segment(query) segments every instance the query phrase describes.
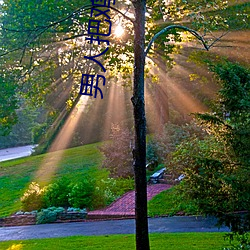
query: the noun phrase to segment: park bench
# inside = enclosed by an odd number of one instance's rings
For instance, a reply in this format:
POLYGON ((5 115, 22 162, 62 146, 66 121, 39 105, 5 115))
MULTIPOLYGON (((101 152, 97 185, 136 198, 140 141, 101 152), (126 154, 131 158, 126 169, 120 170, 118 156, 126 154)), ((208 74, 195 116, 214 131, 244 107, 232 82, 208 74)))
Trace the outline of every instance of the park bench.
POLYGON ((175 181, 179 181, 179 182, 186 177, 184 176, 186 175, 182 174, 177 178, 176 177, 175 181))
POLYGON ((165 170, 165 168, 163 168, 159 170, 150 176, 150 182, 154 184, 158 183, 161 178, 162 180, 165 170))

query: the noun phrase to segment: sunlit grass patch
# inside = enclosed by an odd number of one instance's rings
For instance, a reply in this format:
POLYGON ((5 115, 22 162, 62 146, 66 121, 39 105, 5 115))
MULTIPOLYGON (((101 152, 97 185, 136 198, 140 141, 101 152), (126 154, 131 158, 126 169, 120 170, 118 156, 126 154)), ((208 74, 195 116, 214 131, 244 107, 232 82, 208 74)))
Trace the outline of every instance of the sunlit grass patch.
MULTIPOLYGON (((25 190, 32 181, 36 181, 35 176, 39 168, 42 161, 46 155, 45 153, 44 155, 32 156, 26 158, 3 162, 0 163, 0 217, 6 216, 16 211, 20 210, 21 206, 20 198, 23 194, 25 190)), ((94 176, 98 173, 98 175, 104 175, 98 169, 102 159, 102 156, 97 147, 100 143, 95 144, 91 144, 66 150, 63 152, 63 156, 56 171, 49 181, 59 178, 63 176, 73 181, 80 181, 86 174, 94 176)), ((57 154, 57 152, 50 153, 52 157, 54 153, 57 154)))
MULTIPOLYGON (((117 250, 126 250, 135 249, 135 235, 108 235, 106 236, 82 236, 62 238, 45 239, 33 240, 13 241, 3 242, 0 243, 0 249, 3 250, 12 249, 11 246, 22 246, 21 250, 46 250, 50 249, 61 250, 67 249, 74 250, 84 249, 85 250, 95 249, 108 250, 112 249, 117 250)), ((224 233, 170 233, 166 234, 150 234, 150 240, 151 250, 220 250, 224 247, 229 245, 223 238, 224 233)))

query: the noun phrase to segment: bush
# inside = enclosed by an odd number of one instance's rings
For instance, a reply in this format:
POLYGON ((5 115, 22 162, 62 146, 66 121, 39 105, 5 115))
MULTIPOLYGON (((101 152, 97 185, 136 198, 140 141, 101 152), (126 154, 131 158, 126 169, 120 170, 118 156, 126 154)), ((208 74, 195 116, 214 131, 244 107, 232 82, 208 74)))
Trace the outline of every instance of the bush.
POLYGON ((112 190, 113 190, 116 184, 116 180, 113 178, 105 178, 107 179, 102 179, 96 182, 96 186, 94 192, 93 199, 93 203, 95 208, 100 208, 110 204, 117 198, 113 192, 112 190))
POLYGON ((168 155, 176 150, 176 147, 183 141, 188 138, 192 137, 194 134, 200 138, 204 138, 205 132, 201 129, 193 122, 190 123, 185 125, 177 125, 170 123, 165 124, 164 130, 160 132, 155 134, 153 138, 147 143, 147 162, 149 163, 151 162, 156 163, 153 168, 156 168, 158 164, 164 163, 165 162, 168 155))
POLYGON ((60 207, 68 207, 69 205, 69 201, 68 201, 70 190, 71 192, 71 185, 69 180, 65 178, 62 178, 57 181, 49 185, 45 188, 44 197, 44 201, 45 207, 49 207, 53 206, 60 207))
POLYGON ((72 190, 70 191, 68 200, 70 205, 74 207, 80 208, 91 207, 92 205, 92 196, 94 192, 94 187, 93 182, 86 179, 72 186, 72 190))
POLYGON ((107 179, 102 179, 96 182, 96 185, 95 190, 93 196, 93 204, 95 208, 100 208, 106 206, 110 204, 122 195, 127 192, 134 189, 134 180, 131 178, 121 178, 117 179, 111 178, 105 178, 107 179))
POLYGON ((116 179, 116 185, 114 187, 113 191, 116 196, 120 196, 127 192, 131 190, 134 190, 134 179, 132 178, 118 178, 120 179, 116 179))
POLYGON ((46 209, 43 209, 39 212, 37 213, 36 224, 43 224, 55 222, 57 219, 58 214, 64 212, 64 208, 60 207, 50 207, 46 209))
POLYGON ((157 142, 151 139, 147 144, 146 152, 147 164, 147 170, 152 171, 156 170, 155 169, 158 165, 159 161, 159 157, 157 151, 157 142))
POLYGON ((110 177, 115 178, 126 178, 134 176, 133 167, 133 159, 131 145, 132 140, 132 136, 128 129, 123 129, 118 125, 112 125, 111 131, 111 142, 107 143, 103 146, 98 149, 103 153, 105 157, 101 167, 108 169, 110 173, 110 177))
POLYGON ((39 184, 35 182, 32 182, 29 186, 28 190, 27 190, 21 198, 22 205, 22 209, 25 211, 29 211, 38 210, 42 208, 44 204, 43 201, 43 195, 45 190, 39 186, 39 184))
POLYGON ((43 123, 41 124, 37 124, 32 130, 32 138, 33 136, 32 140, 34 144, 38 144, 39 143, 41 139, 44 135, 45 134, 47 129, 48 129, 48 125, 47 123, 43 123))
POLYGON ((227 235, 226 233, 225 239, 228 239, 230 243, 231 246, 229 247, 223 248, 223 250, 250 250, 250 241, 247 233, 242 234, 236 233, 228 233, 227 235), (235 244, 233 244, 233 240, 234 242, 236 239, 237 243, 235 244))
POLYGON ((249 175, 250 157, 250 112, 250 70, 243 67, 237 64, 225 61, 217 64, 210 63, 210 69, 217 75, 221 88, 218 94, 218 99, 214 104, 212 113, 196 114, 197 121, 202 128, 207 131, 208 135, 203 139, 197 138, 184 142, 172 156, 170 163, 173 167, 173 171, 179 171, 185 175, 182 192, 189 198, 195 201, 199 208, 204 214, 216 216, 220 222, 230 227, 231 231, 241 233, 248 231, 250 228, 250 183, 249 175), (244 216, 238 213, 244 211, 244 216))

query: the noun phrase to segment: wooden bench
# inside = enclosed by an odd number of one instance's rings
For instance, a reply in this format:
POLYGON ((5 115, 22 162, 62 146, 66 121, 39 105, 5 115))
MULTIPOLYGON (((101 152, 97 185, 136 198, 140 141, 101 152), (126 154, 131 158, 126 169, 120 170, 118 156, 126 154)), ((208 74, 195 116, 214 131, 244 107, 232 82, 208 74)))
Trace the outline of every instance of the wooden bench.
POLYGON ((162 180, 165 170, 165 168, 163 168, 159 170, 150 176, 150 182, 154 184, 158 183, 161 178, 162 180))
POLYGON ((177 178, 176 177, 175 181, 179 181, 179 182, 186 177, 184 176, 186 175, 182 174, 177 178))

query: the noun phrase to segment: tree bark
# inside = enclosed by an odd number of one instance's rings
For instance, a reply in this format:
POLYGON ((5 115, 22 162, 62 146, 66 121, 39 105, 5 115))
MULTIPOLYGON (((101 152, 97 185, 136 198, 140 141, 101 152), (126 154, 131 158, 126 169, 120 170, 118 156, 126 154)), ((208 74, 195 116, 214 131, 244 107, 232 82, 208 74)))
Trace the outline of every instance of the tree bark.
POLYGON ((135 182, 135 201, 136 231, 136 250, 149 250, 148 224, 147 211, 147 192, 146 169, 146 121, 145 112, 144 89, 144 78, 145 56, 145 22, 146 0, 137 0, 133 2, 135 9, 135 14, 134 29, 135 33, 134 42, 134 78, 133 95, 132 100, 134 111, 135 140, 135 146, 133 151, 135 182))

